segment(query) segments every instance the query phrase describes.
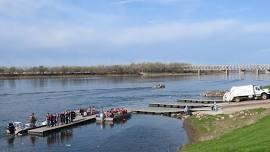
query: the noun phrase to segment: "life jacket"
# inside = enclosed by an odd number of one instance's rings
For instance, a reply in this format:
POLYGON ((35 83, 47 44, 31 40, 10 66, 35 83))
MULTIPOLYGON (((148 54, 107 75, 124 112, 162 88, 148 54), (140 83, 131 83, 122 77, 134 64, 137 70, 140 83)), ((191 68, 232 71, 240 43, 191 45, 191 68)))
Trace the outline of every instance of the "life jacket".
POLYGON ((48 120, 50 120, 50 115, 47 115, 46 118, 48 120))

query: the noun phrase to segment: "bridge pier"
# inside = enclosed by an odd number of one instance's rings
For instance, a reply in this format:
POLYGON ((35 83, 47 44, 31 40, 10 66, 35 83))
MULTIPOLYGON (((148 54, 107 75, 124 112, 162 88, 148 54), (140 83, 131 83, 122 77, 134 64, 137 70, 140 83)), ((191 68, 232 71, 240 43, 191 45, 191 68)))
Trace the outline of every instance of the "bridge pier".
POLYGON ((259 69, 256 69, 256 73, 257 79, 259 79, 259 75, 260 73, 259 69))
POLYGON ((225 70, 226 78, 227 80, 229 77, 229 71, 228 66, 225 70))
POLYGON ((200 78, 201 74, 201 70, 199 68, 197 72, 198 76, 198 80, 200 80, 201 76, 200 78))
POLYGON ((240 80, 244 78, 242 76, 245 74, 245 70, 240 68, 239 71, 239 78, 240 80))

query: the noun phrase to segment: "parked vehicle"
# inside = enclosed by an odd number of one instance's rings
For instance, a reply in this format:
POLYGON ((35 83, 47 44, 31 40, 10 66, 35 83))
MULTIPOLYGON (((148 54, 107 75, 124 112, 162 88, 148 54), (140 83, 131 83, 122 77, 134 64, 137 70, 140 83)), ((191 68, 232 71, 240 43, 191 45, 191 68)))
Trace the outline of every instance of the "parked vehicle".
POLYGON ((239 102, 243 100, 256 99, 263 99, 263 100, 267 99, 270 95, 269 89, 264 89, 260 86, 252 85, 245 85, 243 86, 235 86, 230 89, 230 91, 226 92, 223 97, 223 101, 232 101, 239 102))

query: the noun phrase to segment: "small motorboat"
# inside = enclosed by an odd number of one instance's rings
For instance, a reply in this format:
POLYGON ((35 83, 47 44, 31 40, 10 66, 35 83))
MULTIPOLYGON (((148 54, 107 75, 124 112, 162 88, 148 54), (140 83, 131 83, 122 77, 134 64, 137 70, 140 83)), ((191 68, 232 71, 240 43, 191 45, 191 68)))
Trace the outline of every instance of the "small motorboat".
POLYGON ((152 87, 153 88, 158 89, 165 88, 165 85, 163 84, 158 84, 152 87))
POLYGON ((96 122, 98 123, 102 123, 106 122, 107 123, 111 123, 124 120, 129 118, 131 117, 131 113, 127 113, 119 115, 114 115, 114 117, 102 117, 104 116, 100 117, 101 116, 97 117, 96 118, 96 122))
POLYGON ((11 135, 21 135, 26 134, 29 132, 27 131, 34 128, 38 128, 41 127, 46 126, 46 121, 42 122, 37 122, 36 125, 32 126, 30 123, 24 124, 21 122, 17 122, 9 123, 7 128, 6 130, 6 134, 11 135))
POLYGON ((105 120, 103 112, 102 112, 96 115, 96 121, 100 123, 103 123, 105 120))
POLYGON ((22 134, 22 133, 24 129, 22 122, 12 122, 14 123, 9 123, 7 128, 6 133, 10 135, 18 135, 22 134))
POLYGON ((113 108, 113 109, 103 112, 103 111, 96 115, 96 122, 99 123, 105 123, 103 122, 109 123, 107 122, 111 123, 124 120, 129 118, 131 117, 131 113, 126 110, 127 109, 121 108, 113 108))

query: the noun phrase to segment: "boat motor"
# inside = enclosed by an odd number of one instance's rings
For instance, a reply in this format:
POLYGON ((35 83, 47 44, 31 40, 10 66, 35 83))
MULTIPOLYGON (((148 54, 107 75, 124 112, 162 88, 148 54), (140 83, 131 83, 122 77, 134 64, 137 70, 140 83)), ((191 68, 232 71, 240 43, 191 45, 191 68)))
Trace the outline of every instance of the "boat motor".
POLYGON ((15 127, 13 123, 9 123, 8 128, 9 134, 15 134, 15 127))

